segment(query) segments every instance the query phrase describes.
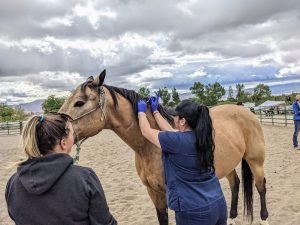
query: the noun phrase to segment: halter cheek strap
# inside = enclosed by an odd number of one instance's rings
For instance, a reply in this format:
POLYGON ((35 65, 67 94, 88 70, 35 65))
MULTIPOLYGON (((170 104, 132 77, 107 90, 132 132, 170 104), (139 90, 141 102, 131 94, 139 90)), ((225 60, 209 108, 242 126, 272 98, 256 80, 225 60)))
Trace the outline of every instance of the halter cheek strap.
POLYGON ((74 121, 75 121, 81 118, 86 116, 95 111, 96 111, 99 107, 102 112, 101 119, 102 122, 107 117, 106 110, 106 104, 107 106, 105 92, 102 85, 98 88, 99 96, 99 102, 97 106, 93 109, 79 116, 74 119, 71 117, 73 122, 74 121))
MULTIPOLYGON (((101 86, 98 88, 99 96, 99 102, 97 106, 93 109, 84 114, 79 116, 74 119, 70 116, 69 117, 73 120, 71 121, 75 121, 88 115, 97 110, 98 110, 99 107, 102 113, 101 116, 101 121, 106 120, 107 118, 106 106, 107 106, 106 98, 104 88, 103 90, 103 86, 101 86)), ((73 159, 74 164, 78 165, 80 151, 81 149, 81 144, 89 137, 84 137, 79 143, 79 140, 76 144, 76 154, 73 159)), ((78 141, 78 136, 74 129, 74 132, 78 141)))

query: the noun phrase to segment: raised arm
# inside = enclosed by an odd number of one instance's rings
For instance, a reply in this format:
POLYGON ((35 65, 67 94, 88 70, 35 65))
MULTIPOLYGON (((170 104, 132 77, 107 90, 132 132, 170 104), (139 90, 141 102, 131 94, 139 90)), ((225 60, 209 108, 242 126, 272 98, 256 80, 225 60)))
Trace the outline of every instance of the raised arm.
POLYGON ((138 103, 138 114, 140 130, 141 130, 143 136, 148 140, 158 147, 161 148, 158 136, 159 131, 155 129, 152 129, 150 125, 145 112, 146 112, 147 106, 145 101, 141 100, 138 103))
POLYGON ((160 129, 160 130, 165 131, 176 131, 168 122, 165 118, 164 119, 160 113, 159 114, 158 108, 159 96, 154 96, 150 98, 151 110, 156 121, 160 129))
POLYGON ((160 112, 156 110, 156 111, 153 112, 153 115, 161 131, 178 131, 172 127, 164 117, 161 117, 163 116, 159 113, 160 112))

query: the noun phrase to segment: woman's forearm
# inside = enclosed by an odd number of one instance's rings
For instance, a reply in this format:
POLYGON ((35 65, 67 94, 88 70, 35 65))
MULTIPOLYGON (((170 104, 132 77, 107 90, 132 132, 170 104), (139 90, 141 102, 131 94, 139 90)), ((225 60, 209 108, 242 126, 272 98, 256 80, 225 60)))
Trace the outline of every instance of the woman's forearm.
POLYGON ((140 112, 138 113, 139 121, 139 125, 143 136, 155 145, 160 148, 161 148, 160 143, 158 138, 159 130, 153 129, 151 127, 147 118, 146 114, 142 112, 140 112))
POLYGON ((163 118, 161 114, 157 111, 156 110, 153 114, 154 117, 161 131, 175 131, 175 129, 169 124, 165 118, 163 118))
POLYGON ((138 113, 139 121, 139 125, 143 136, 147 136, 147 132, 148 134, 152 128, 151 127, 147 118, 146 114, 144 113, 138 113))

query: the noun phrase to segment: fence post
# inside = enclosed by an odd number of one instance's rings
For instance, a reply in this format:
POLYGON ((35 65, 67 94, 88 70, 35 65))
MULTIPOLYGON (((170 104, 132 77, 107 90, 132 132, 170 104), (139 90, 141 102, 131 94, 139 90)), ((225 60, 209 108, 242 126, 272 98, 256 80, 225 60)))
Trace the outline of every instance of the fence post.
POLYGON ((259 107, 260 120, 260 121, 262 125, 262 118, 261 107, 259 107))
MULTIPOLYGON (((274 120, 273 116, 274 116, 272 112, 271 115, 271 120, 272 118, 271 122, 272 120, 272 125, 274 125, 274 120)), ((273 112, 274 112, 274 111, 273 110, 273 112)))
POLYGON ((285 114, 284 112, 285 118, 285 126, 287 126, 287 112, 286 105, 284 105, 284 110, 285 114))
POLYGON ((23 126, 22 121, 20 121, 20 136, 22 133, 23 126))

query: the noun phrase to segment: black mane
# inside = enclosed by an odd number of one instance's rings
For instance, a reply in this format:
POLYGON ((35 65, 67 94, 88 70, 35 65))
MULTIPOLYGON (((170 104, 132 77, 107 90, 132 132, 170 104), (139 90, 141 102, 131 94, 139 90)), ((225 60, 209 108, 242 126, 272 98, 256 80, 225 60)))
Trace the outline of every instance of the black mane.
MULTIPOLYGON (((137 104, 140 99, 144 100, 149 104, 147 99, 134 91, 135 90, 129 90, 112 86, 107 85, 103 85, 104 87, 108 89, 112 97, 114 103, 114 107, 117 108, 118 106, 118 97, 116 93, 120 94, 130 102, 133 108, 136 118, 138 118, 138 113, 137 104)), ((93 83, 94 79, 91 75, 81 86, 81 91, 85 91, 86 87, 90 87, 96 91, 98 90, 98 87, 93 83)), ((173 118, 169 115, 167 114, 165 109, 160 105, 159 104, 158 109, 158 110, 163 117, 171 124, 173 124, 173 118)))
MULTIPOLYGON (((118 96, 115 94, 117 93, 121 95, 128 100, 131 104, 136 117, 138 117, 138 113, 137 104, 140 99, 142 99, 146 101, 146 102, 149 100, 137 93, 133 90, 129 90, 112 86, 107 85, 103 85, 104 87, 108 89, 113 99, 115 108, 119 107, 118 106, 118 96)), ((160 105, 159 104, 158 110, 163 117, 167 119, 170 124, 173 124, 173 120, 171 116, 167 114, 165 109, 160 105)))

